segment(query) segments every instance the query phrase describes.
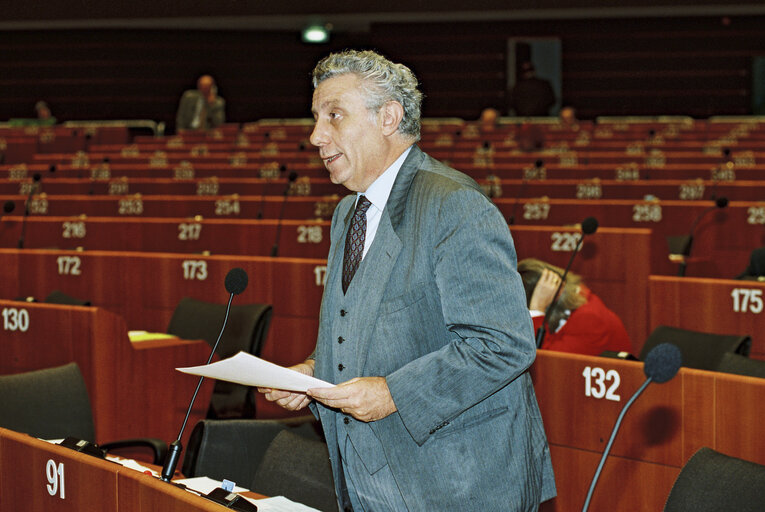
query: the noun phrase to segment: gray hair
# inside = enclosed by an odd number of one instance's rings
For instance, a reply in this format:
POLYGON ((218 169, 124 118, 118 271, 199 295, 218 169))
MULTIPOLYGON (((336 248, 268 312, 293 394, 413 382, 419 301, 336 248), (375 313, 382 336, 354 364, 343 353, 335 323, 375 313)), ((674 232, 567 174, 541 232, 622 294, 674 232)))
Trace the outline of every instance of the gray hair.
POLYGON ((377 53, 369 51, 346 50, 342 52, 331 54, 319 61, 312 73, 312 80, 314 88, 327 79, 346 74, 353 73, 361 79, 367 96, 367 109, 376 113, 387 101, 396 101, 402 105, 404 114, 398 129, 404 135, 411 137, 416 141, 420 139, 422 93, 417 89, 418 81, 412 71, 405 65, 394 63, 377 53))

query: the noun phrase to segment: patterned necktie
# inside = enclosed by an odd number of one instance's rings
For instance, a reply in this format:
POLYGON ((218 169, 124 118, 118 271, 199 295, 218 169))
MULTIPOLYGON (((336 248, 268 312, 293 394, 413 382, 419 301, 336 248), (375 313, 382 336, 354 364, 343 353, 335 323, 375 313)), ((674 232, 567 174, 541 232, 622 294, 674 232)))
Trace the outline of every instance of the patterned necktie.
POLYGON ((351 222, 351 225, 348 231, 345 244, 344 253, 342 279, 342 286, 344 295, 361 261, 363 252, 367 225, 366 216, 366 212, 372 203, 363 195, 359 197, 351 222))

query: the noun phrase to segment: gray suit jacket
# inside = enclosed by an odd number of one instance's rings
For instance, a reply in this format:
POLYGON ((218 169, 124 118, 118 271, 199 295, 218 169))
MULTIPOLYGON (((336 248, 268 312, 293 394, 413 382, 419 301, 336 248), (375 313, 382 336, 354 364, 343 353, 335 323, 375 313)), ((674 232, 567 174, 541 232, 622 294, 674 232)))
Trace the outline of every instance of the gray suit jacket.
POLYGON ((461 510, 501 511, 536 510, 539 503, 556 495, 547 442, 528 370, 536 355, 531 319, 527 309, 513 242, 505 219, 473 180, 431 158, 414 146, 398 173, 374 240, 345 296, 340 287, 345 235, 354 209, 354 194, 341 200, 333 216, 327 279, 323 298, 315 359, 315 376, 336 383, 358 376, 385 376, 398 411, 381 420, 365 424, 319 404, 311 405, 321 419, 330 448, 330 458, 337 478, 339 466, 337 428, 339 420, 371 474, 388 463, 410 510, 434 511, 461 510))

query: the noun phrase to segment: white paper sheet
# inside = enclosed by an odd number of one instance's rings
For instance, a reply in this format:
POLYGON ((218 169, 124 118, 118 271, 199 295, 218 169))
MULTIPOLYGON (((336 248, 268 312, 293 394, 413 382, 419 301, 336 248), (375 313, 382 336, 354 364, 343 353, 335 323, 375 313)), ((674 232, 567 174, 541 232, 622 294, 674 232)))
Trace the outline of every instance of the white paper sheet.
POLYGON ((332 387, 334 385, 324 381, 269 362, 244 352, 240 352, 234 356, 208 365, 182 368, 175 368, 180 372, 227 381, 249 386, 266 387, 291 391, 304 392, 309 388, 332 387))
POLYGON ((258 512, 320 512, 319 510, 297 502, 292 501, 282 496, 260 499, 254 499, 247 497, 244 498, 254 504, 258 507, 258 512))

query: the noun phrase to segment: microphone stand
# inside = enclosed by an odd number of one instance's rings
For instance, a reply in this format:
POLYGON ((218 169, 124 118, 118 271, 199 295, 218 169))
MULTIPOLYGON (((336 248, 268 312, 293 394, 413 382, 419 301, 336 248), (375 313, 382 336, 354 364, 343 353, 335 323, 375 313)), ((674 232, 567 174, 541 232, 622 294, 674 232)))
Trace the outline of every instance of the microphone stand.
POLYGON ((682 253, 682 258, 679 263, 678 270, 678 276, 683 277, 685 276, 688 260, 690 256, 693 243, 695 230, 703 218, 711 211, 718 209, 724 209, 728 204, 728 198, 720 196, 722 197, 715 199, 715 205, 707 208, 696 218, 688 234, 684 239, 684 245, 682 253))
POLYGON ((294 172, 289 175, 287 187, 285 189, 283 195, 283 201, 281 207, 280 212, 277 223, 276 230, 275 240, 271 250, 271 257, 277 257, 278 255, 279 243, 281 228, 284 212, 287 202, 289 194, 290 187, 293 182, 297 179, 297 174, 294 172))
POLYGON ((627 411, 634 402, 653 380, 651 377, 648 377, 640 387, 625 405, 618 417, 609 440, 600 460, 591 484, 583 506, 582 512, 586 512, 589 506, 597 482, 611 448, 621 424, 622 421, 625 416, 627 411))
POLYGON ((578 241, 576 246, 570 258, 559 283, 552 301, 545 310, 545 314, 541 325, 537 331, 536 336, 536 342, 537 348, 541 348, 546 332, 551 313, 559 298, 559 294, 564 284, 571 265, 576 255, 579 251, 582 245, 584 238, 584 234, 582 234, 578 241))
POLYGON ((562 276, 552 300, 546 309, 542 324, 536 334, 536 342, 537 348, 541 348, 548 327, 549 318, 554 307, 557 303, 559 299, 559 294, 565 282, 568 273, 576 255, 580 250, 586 235, 592 234, 596 232, 598 227, 598 221, 593 217, 588 217, 581 222, 581 235, 574 249, 562 276))
MULTIPOLYGON (((170 482, 174 474, 183 449, 181 440, 197 395, 201 387, 204 377, 200 377, 185 416, 177 439, 169 445, 169 449, 162 468, 160 479, 166 482, 170 482)), ((214 345, 206 364, 210 364, 221 339, 225 326, 227 322, 233 298, 235 294, 232 291, 229 298, 224 318, 223 327, 220 332, 214 345)))

